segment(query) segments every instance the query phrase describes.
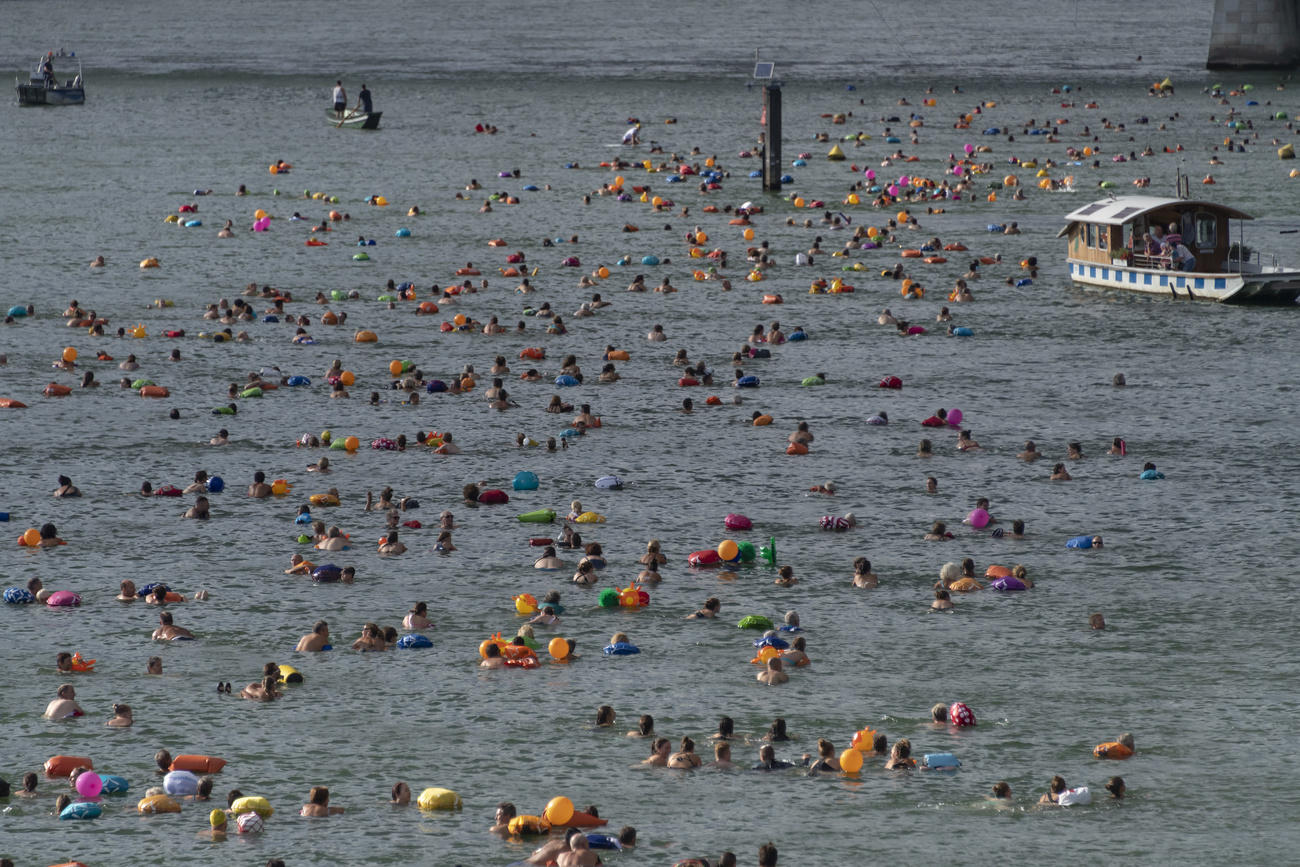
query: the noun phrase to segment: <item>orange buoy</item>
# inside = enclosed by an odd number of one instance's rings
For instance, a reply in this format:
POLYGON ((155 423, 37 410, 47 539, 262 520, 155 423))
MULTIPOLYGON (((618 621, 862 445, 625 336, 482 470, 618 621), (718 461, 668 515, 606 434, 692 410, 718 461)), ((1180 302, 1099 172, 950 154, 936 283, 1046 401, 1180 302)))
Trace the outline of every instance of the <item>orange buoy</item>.
POLYGON ((785 450, 787 455, 805 455, 809 453, 808 445, 796 442, 794 443, 790 443, 785 450))

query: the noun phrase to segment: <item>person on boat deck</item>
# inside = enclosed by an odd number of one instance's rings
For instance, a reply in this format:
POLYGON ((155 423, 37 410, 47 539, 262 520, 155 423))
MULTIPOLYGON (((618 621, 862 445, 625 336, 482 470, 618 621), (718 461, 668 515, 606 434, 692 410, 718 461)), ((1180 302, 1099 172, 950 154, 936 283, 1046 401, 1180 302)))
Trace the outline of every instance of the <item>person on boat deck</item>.
POLYGON ((346 109, 347 98, 345 90, 340 80, 336 82, 336 86, 333 90, 333 104, 334 110, 337 115, 342 116, 346 109))
POLYGON ((373 112, 373 106, 371 94, 365 83, 362 83, 358 96, 357 110, 358 108, 362 114, 369 114, 373 112))
POLYGON ((1173 246, 1173 258, 1177 266, 1177 270, 1188 271, 1194 271, 1196 264, 1196 257, 1183 243, 1178 243, 1173 246))
POLYGON ((54 85, 55 81, 55 77, 52 64, 52 52, 47 52, 47 56, 41 60, 40 69, 46 87, 50 87, 54 85))

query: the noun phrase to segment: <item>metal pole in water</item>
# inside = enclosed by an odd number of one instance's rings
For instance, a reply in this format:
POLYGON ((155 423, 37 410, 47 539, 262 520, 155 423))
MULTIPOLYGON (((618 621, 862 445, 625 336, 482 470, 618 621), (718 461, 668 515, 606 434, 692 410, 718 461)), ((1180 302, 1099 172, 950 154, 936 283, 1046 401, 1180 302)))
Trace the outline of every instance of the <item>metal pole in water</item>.
POLYGON ((779 82, 768 82, 764 87, 765 141, 763 164, 763 191, 779 192, 781 188, 782 159, 781 154, 782 125, 781 102, 781 87, 779 82))

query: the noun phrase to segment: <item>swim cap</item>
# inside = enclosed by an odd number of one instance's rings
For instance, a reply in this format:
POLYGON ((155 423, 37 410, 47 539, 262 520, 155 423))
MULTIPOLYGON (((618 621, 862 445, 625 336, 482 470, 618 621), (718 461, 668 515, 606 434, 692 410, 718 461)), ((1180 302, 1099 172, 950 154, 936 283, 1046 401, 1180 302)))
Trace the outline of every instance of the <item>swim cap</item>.
POLYGON ((264 831, 264 823, 262 817, 254 812, 249 812, 240 815, 236 821, 239 833, 254 833, 264 831))
POLYGON ((213 809, 209 817, 210 825, 214 828, 224 827, 227 823, 227 817, 225 811, 218 809, 213 809))
POLYGON ((332 436, 331 432, 328 429, 321 432, 320 439, 324 442, 328 442, 332 436))

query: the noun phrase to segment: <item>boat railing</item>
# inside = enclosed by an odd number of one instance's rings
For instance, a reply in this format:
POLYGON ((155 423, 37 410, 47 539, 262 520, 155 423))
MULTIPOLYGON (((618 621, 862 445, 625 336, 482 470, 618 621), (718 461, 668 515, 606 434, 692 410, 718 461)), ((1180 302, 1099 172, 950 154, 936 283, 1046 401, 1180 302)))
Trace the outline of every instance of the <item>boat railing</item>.
POLYGON ((1155 270, 1167 270, 1170 265, 1170 260, 1165 257, 1134 253, 1130 258, 1130 263, 1132 267, 1152 269, 1155 270))

